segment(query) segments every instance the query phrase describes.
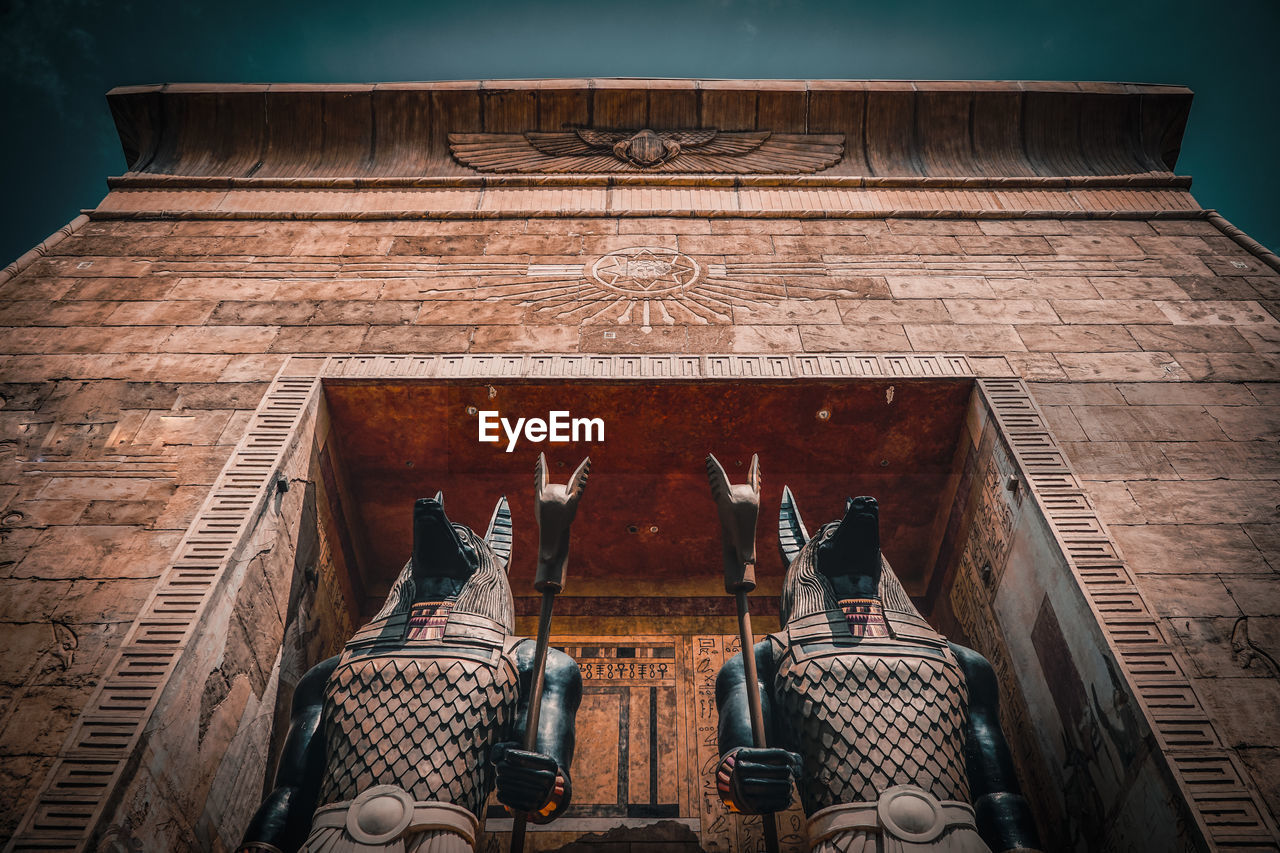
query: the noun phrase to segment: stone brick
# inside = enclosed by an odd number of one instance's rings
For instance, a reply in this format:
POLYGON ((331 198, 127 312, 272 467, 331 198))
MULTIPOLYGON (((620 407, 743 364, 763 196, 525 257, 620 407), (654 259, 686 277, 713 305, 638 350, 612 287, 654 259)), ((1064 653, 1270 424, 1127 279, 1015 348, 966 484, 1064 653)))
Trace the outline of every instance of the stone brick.
POLYGON ((1160 309, 1156 301, 1146 300, 1052 300, 1051 305, 1063 322, 1071 324, 1094 324, 1105 325, 1128 324, 1169 324, 1173 322, 1160 309))
POLYGON ((169 325, 200 325, 207 321, 214 309, 215 303, 208 301, 137 301, 120 303, 102 322, 106 325, 141 325, 146 326, 169 325))
MULTIPOLYGON (((270 345, 270 351, 280 353, 323 353, 358 352, 369 328, 362 325, 355 326, 329 325, 330 326, 282 327, 270 345)), ((392 327, 378 327, 383 329, 392 327)))
POLYGON ((220 326, 178 327, 166 338, 161 346, 162 351, 172 353, 196 353, 237 354, 267 351, 280 332, 277 326, 220 326))
POLYGON ((977 224, 982 233, 993 236, 1016 235, 1064 235, 1068 233, 1065 224, 1061 220, 1043 219, 979 220, 977 224))
POLYGON ((1069 406, 1052 406, 1044 405, 1041 410, 1053 435, 1061 442, 1076 442, 1085 440, 1086 436, 1079 423, 1074 416, 1069 406))
POLYGON ((1157 615, 1168 618, 1238 617, 1241 613, 1237 601, 1233 597, 1223 579, 1216 575, 1202 575, 1188 576, 1148 574, 1141 577, 1139 587, 1142 594, 1157 615))
POLYGON ((961 251, 968 255, 1018 255, 1051 254, 1053 250, 1046 239, 1040 236, 959 236, 958 240, 961 251))
POLYGON ((272 301, 225 301, 218 304, 209 319, 209 325, 246 326, 250 325, 273 326, 306 324, 317 310, 317 303, 310 301, 270 300, 272 301))
POLYGON ((233 357, 222 362, 219 372, 213 374, 210 381, 229 382, 243 382, 264 381, 272 379, 288 357, 281 354, 247 354, 233 357))
MULTIPOLYGON (((506 325, 477 326, 470 342, 470 349, 475 352, 537 352, 570 353, 577 351, 578 330, 570 327, 538 326, 523 327, 506 325)), ((439 327, 451 330, 446 340, 460 351, 466 350, 465 338, 467 331, 465 327, 439 327)), ((411 352, 415 349, 401 349, 396 351, 411 352)), ((432 351, 440 347, 432 347, 421 351, 432 351)), ((372 341, 366 341, 366 349, 372 345, 372 341)))
POLYGON ((71 326, 80 325, 89 326, 102 324, 122 303, 116 302, 80 301, 54 302, 26 300, 13 302, 0 302, 0 326, 71 326))
POLYGON ((216 443, 231 416, 231 412, 226 410, 192 410, 181 414, 158 411, 153 411, 149 413, 134 439, 134 444, 157 447, 163 445, 208 445, 216 443))
POLYGON ((256 407, 267 387, 267 382, 219 382, 215 383, 187 383, 180 386, 180 395, 177 399, 176 408, 180 410, 191 409, 252 409, 256 407))
MULTIPOLYGON (((359 327, 328 327, 349 330, 342 338, 343 352, 465 352, 471 340, 471 328, 464 325, 376 325, 367 329, 359 327)), ((516 329, 520 332, 530 332, 527 328, 487 326, 480 329, 516 329)), ((488 351, 482 346, 476 345, 476 351, 488 351)), ((485 336, 476 333, 477 341, 485 336)))
POLYGON ((176 531, 142 535, 114 525, 77 525, 73 527, 52 527, 47 529, 9 575, 16 578, 31 577, 50 579, 158 578, 180 537, 176 531))
POLYGON ((550 255, 577 255, 583 251, 583 238, 573 235, 560 234, 550 235, 524 235, 491 235, 485 242, 485 255, 533 255, 539 258, 550 255))
POLYGON ((1058 323, 1058 317, 1046 300, 1038 299, 1013 300, 1009 299, 943 299, 952 322, 963 324, 1017 324, 1058 323))
POLYGON ((1190 299, 1188 294, 1170 278, 1118 277, 1090 277, 1089 282, 1101 298, 1106 299, 1182 300, 1190 299))
POLYGON ((855 324, 842 326, 800 326, 799 333, 805 351, 812 352, 826 351, 909 352, 912 347, 901 324, 855 324))
POLYGON ((1209 353, 1177 352, 1172 354, 1187 376, 1194 380, 1229 381, 1243 381, 1256 380, 1261 377, 1280 376, 1280 354, 1262 353, 1209 353))
POLYGON ((977 222, 957 219, 891 219, 884 220, 887 228, 892 234, 945 236, 962 235, 977 235, 983 233, 977 222))
POLYGON ((849 325, 899 323, 933 324, 947 322, 950 316, 941 300, 931 299, 919 299, 897 300, 886 299, 844 300, 837 300, 843 322, 849 325))
POLYGON ((903 326, 916 351, 953 352, 999 352, 1018 351, 1026 349, 1012 325, 911 325, 903 326))
POLYGON ((1225 575, 1222 580, 1240 614, 1247 616, 1280 616, 1280 585, 1275 579, 1264 576, 1245 576, 1225 575))
POLYGON ((1165 443, 1134 441, 1070 441, 1058 436, 1075 472, 1083 479, 1104 480, 1180 479, 1178 474, 1162 452, 1165 443))
POLYGON ((482 256, 487 239, 480 236, 452 235, 444 234, 433 236, 407 237, 397 237, 390 250, 390 255, 445 256, 482 256))
MULTIPOLYGON (((650 233, 640 236, 628 234, 616 234, 586 236, 581 239, 581 251, 586 256, 598 256, 624 249, 641 246, 662 248, 672 250, 678 250, 678 237, 675 233, 667 234, 650 233)), ((594 264, 594 257, 585 259, 594 264)))
POLYGON ((618 234, 712 234, 712 223, 724 222, 727 229, 737 220, 710 220, 681 217, 671 218, 624 217, 615 221, 618 234))
POLYGON ((1170 441, 1174 440, 1215 441, 1225 437, 1216 420, 1202 406, 1075 406, 1073 412, 1091 441, 1170 441))
POLYGON ((1280 749, 1268 747, 1243 747, 1237 749, 1237 753, 1253 778, 1266 806, 1273 815, 1280 814, 1280 749))
POLYGON ((1167 353, 1150 353, 1146 352, 1118 353, 1058 353, 1056 358, 1068 379, 1076 381, 1132 381, 1136 380, 1163 381, 1185 379, 1187 375, 1180 363, 1167 353))
POLYGON ((1238 352, 1251 351, 1252 347, 1235 329, 1226 326, 1198 325, 1158 326, 1135 326, 1126 327, 1130 333, 1143 349, 1174 352, 1238 352))
POLYGON ((630 325, 613 328, 581 326, 578 347, 578 352, 607 353, 664 353, 683 352, 687 350, 688 326, 661 326, 644 329, 630 325))
MULTIPOLYGON (((1236 524, 1172 523, 1160 523, 1136 526, 1110 524, 1109 529, 1123 553, 1126 563, 1137 574, 1183 575, 1191 574, 1224 573, 1271 575, 1271 570, 1242 526, 1236 524)), ((1131 490, 1139 484, 1130 484, 1131 490)))
MULTIPOLYGON (((1018 375, 1029 381, 1038 381, 1042 382, 1063 380, 1067 378, 1065 373, 1055 357, 1051 354, 1043 353, 1016 352, 1003 354, 1002 358, 1008 362, 1015 370, 1018 375)), ((977 356, 970 355, 971 360, 977 356)))
POLYGON ((793 299, 748 306, 739 306, 732 309, 734 322, 743 325, 805 324, 841 324, 841 315, 835 300, 810 301, 793 299))
POLYGON ((1043 405, 1125 405, 1126 401, 1116 385, 1107 383, 1071 383, 1037 382, 1030 384, 1030 389, 1035 400, 1043 405))
POLYGON ((873 251, 866 235, 835 235, 773 236, 773 249, 780 255, 816 258, 825 255, 871 254, 873 251))
POLYGON ((147 298, 154 299, 205 301, 261 301, 272 300, 281 284, 277 281, 253 278, 192 278, 180 278, 166 293, 147 298))
POLYGON ((1141 524, 1148 520, 1141 507, 1129 490, 1130 482, 1100 481, 1084 482, 1085 490, 1100 516, 1108 524, 1141 524))
POLYGON ((1275 353, 1280 351, 1280 324, 1259 324, 1259 325, 1240 327, 1237 331, 1254 351, 1275 353))
MULTIPOLYGON (((1221 650, 1223 642, 1217 635, 1202 642, 1215 644, 1212 653, 1198 645, 1192 656, 1207 679, 1193 682, 1213 719, 1226 744, 1234 748, 1267 745, 1270 739, 1267 733, 1274 724, 1274 709, 1280 706, 1280 679, 1263 680, 1254 678, 1228 677, 1264 668, 1256 661, 1248 670, 1232 669, 1229 663, 1234 660, 1228 651, 1225 658, 1221 650)), ((1274 660, 1279 651, 1273 647, 1269 652, 1274 660)), ((1201 639, 1197 637, 1186 642, 1195 643, 1201 639)), ((1229 637, 1225 643, 1228 650, 1230 646, 1229 637)), ((1223 626, 1215 625, 1218 631, 1223 626)))
POLYGON ((1132 335, 1122 326, 1088 325, 1073 326, 1059 325, 1023 325, 1016 327, 1016 332, 1028 350, 1047 352, 1132 352, 1139 348, 1132 335))
POLYGON ((1280 483, 1264 480, 1257 481, 1134 482, 1130 484, 1130 491, 1152 523, 1213 524, 1274 523, 1280 520, 1280 483))
POLYGON ((1227 436, 1236 441, 1251 441, 1259 440, 1276 441, 1280 440, 1280 406, 1225 407, 1213 406, 1207 410, 1217 421, 1227 436))
POLYGON ((1003 278, 988 275, 987 280, 993 293, 1000 298, 1080 299, 1097 299, 1100 295, 1085 277, 1047 276, 1038 276, 1034 278, 1003 278))
POLYGON ((904 276, 890 275, 885 278, 894 299, 933 299, 946 297, 957 298, 969 297, 982 299, 995 298, 996 294, 986 279, 980 277, 918 276, 904 276))
POLYGON ((1185 405, 1253 405, 1257 400, 1245 386, 1239 384, 1198 382, 1194 383, 1123 383, 1115 386, 1122 397, 1121 402, 1137 406, 1185 405))
POLYGON ((1133 257, 1139 257, 1145 254, 1132 238, 1123 236, 1105 236, 1093 234, 1082 236, 1047 236, 1047 241, 1056 254, 1072 256, 1085 255, 1099 255, 1133 257))
POLYGON ((772 240, 767 236, 735 235, 699 235, 681 234, 678 241, 680 252, 693 255, 772 255, 774 251, 772 240))
POLYGON ((1166 442, 1163 446, 1163 453, 1177 471, 1180 478, 1188 480, 1206 480, 1226 478, 1251 479, 1280 479, 1280 454, 1275 453, 1274 445, 1268 441, 1202 441, 1198 442, 1166 442))
POLYGON ((1280 405, 1280 382, 1253 382, 1245 385, 1249 392, 1258 402, 1269 405, 1280 405))
POLYGON ((1185 302, 1157 301, 1158 308, 1175 324, 1182 325, 1222 325, 1235 326, 1253 324, 1265 324, 1277 322, 1256 301, 1242 300, 1240 301, 1195 301, 1185 302))
MULTIPOLYGON (((424 301, 414 321, 419 324, 444 325, 520 325, 526 322, 536 322, 537 314, 514 302, 506 301, 481 302, 441 300, 424 301)), ((554 314, 541 321, 545 323, 564 323, 563 319, 557 320, 554 314)))
MULTIPOLYGON (((736 326, 692 326, 688 328, 688 352, 758 353, 797 352, 802 350, 801 337, 796 327, 779 325, 749 326, 736 326)), ((810 327, 833 330, 843 327, 829 326, 810 327)))

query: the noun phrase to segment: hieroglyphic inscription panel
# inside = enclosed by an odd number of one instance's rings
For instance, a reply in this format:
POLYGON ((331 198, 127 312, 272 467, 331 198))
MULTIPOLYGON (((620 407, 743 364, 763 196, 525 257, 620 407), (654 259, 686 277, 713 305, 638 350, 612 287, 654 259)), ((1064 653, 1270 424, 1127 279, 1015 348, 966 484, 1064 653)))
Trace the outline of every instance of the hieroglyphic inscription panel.
MULTIPOLYGON (((633 844, 662 844, 664 850, 694 853, 754 853, 765 849, 762 818, 730 814, 718 797, 714 780, 718 761, 715 680, 722 665, 740 650, 737 635, 677 635, 634 637, 555 637, 552 642, 576 660, 583 680, 583 698, 577 720, 577 744, 572 772, 574 795, 572 806, 552 825, 532 827, 525 844, 538 851, 576 850, 585 843, 599 853, 627 853, 633 844)), ((511 818, 493 798, 486 809, 486 832, 481 851, 505 851, 508 845, 511 818)), ((778 817, 783 853, 803 853, 805 823, 797 805, 778 817)))

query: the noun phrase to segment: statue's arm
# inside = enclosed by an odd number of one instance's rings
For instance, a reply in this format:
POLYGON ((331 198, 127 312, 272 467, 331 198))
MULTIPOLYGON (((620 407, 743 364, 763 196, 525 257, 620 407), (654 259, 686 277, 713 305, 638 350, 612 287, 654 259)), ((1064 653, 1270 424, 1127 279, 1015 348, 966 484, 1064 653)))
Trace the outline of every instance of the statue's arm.
POLYGON ((998 715, 998 688, 995 674, 989 662, 976 651, 951 643, 951 648, 966 675, 969 699, 969 720, 966 744, 966 763, 979 833, 995 853, 1040 850, 1040 841, 1028 803, 1021 794, 1008 745, 1000 727, 998 715))
MULTIPOLYGON (((754 746, 747 690, 744 660, 740 652, 724 664, 716 678, 716 703, 719 715, 718 736, 719 751, 722 756, 737 748, 754 746)), ((766 742, 775 743, 771 695, 765 685, 773 683, 776 669, 771 641, 764 639, 754 646, 758 683, 755 687, 760 696, 762 714, 765 724, 766 742)))
POLYGON ((766 686, 774 682, 776 669, 772 643, 767 639, 756 644, 753 650, 756 663, 757 685, 748 685, 743 656, 737 654, 721 668, 716 681, 716 703, 719 714, 718 745, 721 761, 717 771, 717 787, 720 797, 732 810, 752 814, 781 811, 790 804, 792 782, 799 774, 799 756, 776 746, 778 740, 770 692, 766 686), (759 692, 767 744, 773 745, 765 748, 755 748, 748 700, 748 688, 759 692))
POLYGON ((274 788, 263 801, 246 830, 239 851, 281 851, 291 853, 301 847, 308 833, 324 769, 323 735, 320 729, 325 686, 339 659, 336 655, 312 667, 298 683, 293 696, 290 725, 276 775, 274 788))
POLYGON ((523 751, 523 745, 534 663, 535 644, 527 640, 515 648, 515 657, 522 687, 513 742, 497 744, 492 757, 496 770, 498 799, 513 811, 524 813, 534 822, 545 823, 555 819, 571 802, 572 790, 570 772, 575 743, 574 724, 582 693, 582 680, 577 664, 567 654, 555 649, 548 649, 534 752, 523 751))

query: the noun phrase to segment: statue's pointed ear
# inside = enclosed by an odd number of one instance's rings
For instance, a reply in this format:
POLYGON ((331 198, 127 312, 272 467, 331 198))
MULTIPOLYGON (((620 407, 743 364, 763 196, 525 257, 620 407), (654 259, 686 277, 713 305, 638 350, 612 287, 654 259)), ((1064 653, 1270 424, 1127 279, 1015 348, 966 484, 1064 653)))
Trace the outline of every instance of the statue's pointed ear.
POLYGON ((493 511, 484 539, 501 562, 505 570, 509 571, 509 567, 513 544, 513 528, 512 519, 507 499, 503 495, 498 501, 493 511))
POLYGON ((753 454, 752 460, 749 469, 747 481, 754 491, 759 492, 761 485, 761 477, 760 464, 758 454, 753 454))
POLYGON ((443 507, 444 498, 442 490, 438 490, 436 494, 434 499, 443 507))
POLYGON ((730 494, 730 485, 724 468, 714 456, 709 453, 706 458, 705 465, 713 497, 717 501, 730 494))
POLYGON ((570 498, 575 498, 580 496, 585 488, 591 467, 591 461, 589 456, 584 458, 572 475, 567 486, 567 493, 570 498))
POLYGON ((545 454, 540 452, 536 461, 535 468, 535 494, 541 495, 546 488, 549 482, 549 478, 545 454))
POLYGON ((810 538, 809 534, 801 517, 793 495, 788 486, 784 486, 779 518, 779 544, 784 564, 789 566, 810 538))

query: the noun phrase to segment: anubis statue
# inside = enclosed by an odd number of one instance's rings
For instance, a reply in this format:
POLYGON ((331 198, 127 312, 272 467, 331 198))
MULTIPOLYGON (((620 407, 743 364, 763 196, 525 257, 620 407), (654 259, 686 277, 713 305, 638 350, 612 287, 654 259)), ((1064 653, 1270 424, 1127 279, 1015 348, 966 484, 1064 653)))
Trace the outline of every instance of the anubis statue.
POLYGON ((540 824, 550 821, 568 806, 571 794, 569 771, 574 747, 574 719, 581 696, 580 672, 571 657, 549 649, 534 752, 521 749, 534 663, 534 642, 514 636, 514 605, 506 574, 512 529, 505 499, 500 500, 485 538, 447 519, 441 495, 414 503, 412 556, 395 581, 381 611, 346 643, 343 652, 314 666, 300 680, 293 697, 291 722, 273 788, 253 817, 239 850, 317 853, 459 853, 474 850, 481 810, 496 783, 497 798, 510 810, 540 824))
POLYGON ((923 620, 880 551, 877 502, 868 496, 849 500, 843 520, 827 524, 809 539, 788 488, 784 490, 779 535, 787 570, 781 601, 782 629, 754 646, 768 748, 754 748, 741 653, 723 667, 717 679, 720 764, 716 778, 720 796, 735 811, 764 814, 787 808, 794 780, 808 818, 811 849, 825 853, 895 853, 902 851, 1038 851, 1039 842, 1028 804, 1019 792, 1010 754, 997 718, 997 684, 990 664, 978 653, 948 641, 923 620))

